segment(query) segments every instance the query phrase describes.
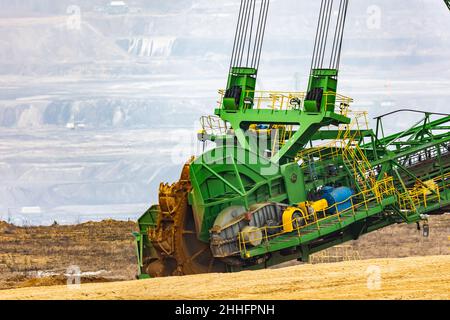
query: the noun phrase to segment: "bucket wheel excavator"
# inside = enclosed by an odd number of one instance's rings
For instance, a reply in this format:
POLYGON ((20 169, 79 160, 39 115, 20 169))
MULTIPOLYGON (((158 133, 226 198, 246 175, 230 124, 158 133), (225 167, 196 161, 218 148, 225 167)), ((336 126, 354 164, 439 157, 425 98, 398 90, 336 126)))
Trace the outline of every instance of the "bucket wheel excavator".
MULTIPOLYGON (((219 92, 220 98, 213 115, 202 118, 198 139, 209 146, 206 152, 187 161, 183 167, 179 181, 173 184, 160 184, 159 203, 150 207, 139 219, 139 232, 135 233, 138 260, 139 278, 235 271, 266 268, 290 260, 307 262, 310 254, 350 240, 356 240, 362 235, 396 223, 422 223, 426 228, 428 215, 444 213, 450 207, 450 115, 414 110, 399 110, 394 113, 416 113, 421 119, 407 130, 391 135, 385 135, 383 123, 394 115, 390 113, 377 118, 376 130, 369 129, 366 112, 351 111, 352 99, 338 93, 337 89, 343 39, 349 0, 321 1, 307 92, 256 92, 256 83, 269 9, 270 0, 241 0, 226 89, 219 92)), ((445 1, 450 10, 450 0, 445 1)))

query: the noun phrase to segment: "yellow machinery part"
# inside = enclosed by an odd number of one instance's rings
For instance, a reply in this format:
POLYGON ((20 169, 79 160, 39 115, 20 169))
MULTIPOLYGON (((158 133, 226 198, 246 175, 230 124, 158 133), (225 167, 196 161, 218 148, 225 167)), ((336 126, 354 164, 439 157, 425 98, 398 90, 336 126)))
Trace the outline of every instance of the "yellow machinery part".
POLYGON ((283 232, 288 233, 286 232, 291 232, 295 229, 293 224, 294 220, 294 214, 300 214, 303 218, 305 222, 309 222, 307 221, 314 217, 313 216, 309 216, 308 212, 311 211, 307 209, 312 208, 314 213, 325 211, 328 207, 328 203, 326 199, 322 199, 315 202, 303 202, 298 204, 298 207, 288 207, 283 213, 282 218, 283 228, 283 232))
POLYGON ((293 222, 294 218, 294 214, 298 213, 298 214, 302 215, 306 222, 306 216, 305 211, 297 207, 288 207, 283 213, 282 218, 283 228, 283 232, 292 232, 294 229, 293 222))
POLYGON ((438 191, 439 189, 439 187, 437 183, 433 180, 427 180, 429 181, 425 181, 424 184, 426 186, 422 186, 422 188, 424 195, 430 195, 434 192, 432 191, 438 191))
POLYGON ((300 210, 304 213, 307 213, 308 212, 307 208, 308 210, 307 206, 307 202, 302 202, 297 205, 300 210))
POLYGON ((326 199, 321 199, 321 200, 314 202, 310 203, 311 207, 313 208, 315 212, 318 212, 326 210, 328 207, 328 203, 326 199))

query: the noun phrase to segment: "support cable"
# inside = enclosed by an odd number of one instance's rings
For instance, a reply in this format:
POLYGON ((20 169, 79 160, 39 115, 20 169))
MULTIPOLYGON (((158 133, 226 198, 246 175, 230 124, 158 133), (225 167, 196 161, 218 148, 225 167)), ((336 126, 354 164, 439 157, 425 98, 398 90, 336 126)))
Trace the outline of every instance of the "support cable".
POLYGON ((332 54, 330 61, 330 69, 333 69, 335 65, 336 55, 336 50, 338 43, 338 32, 340 29, 340 28, 342 21, 342 15, 343 11, 342 7, 343 3, 343 0, 340 1, 339 10, 335 31, 332 48, 331 54, 332 54))
POLYGON ((312 58, 311 67, 311 74, 314 69, 322 69, 329 64, 329 68, 338 70, 339 69, 342 46, 345 26, 349 0, 340 0, 336 19, 333 18, 334 0, 322 0, 319 14, 312 58), (330 29, 334 29, 333 44, 328 46, 328 40, 330 37, 330 29))
POLYGON ((254 68, 255 66, 256 61, 257 45, 259 42, 259 40, 261 33, 262 19, 263 9, 265 6, 265 0, 262 0, 261 3, 258 20, 256 31, 256 35, 253 50, 252 59, 251 63, 251 67, 254 68))
POLYGON ((261 4, 259 10, 258 20, 257 22, 255 34, 255 38, 253 44, 251 62, 250 60, 250 65, 253 69, 254 65, 254 64, 256 48, 260 34, 260 30, 261 20, 263 5, 263 0, 261 2, 261 4))
POLYGON ((259 66, 266 27, 270 0, 241 0, 241 2, 232 53, 230 65, 230 72, 233 67, 241 68, 245 67, 257 69, 259 66), (257 20, 255 15, 258 15, 257 20))
POLYGON ((240 27, 238 43, 235 60, 234 59, 233 65, 234 67, 238 67, 238 65, 240 53, 244 44, 243 43, 243 36, 245 25, 246 15, 247 17, 248 11, 248 2, 247 0, 243 0, 244 4, 244 7, 243 14, 240 21, 239 20, 240 27))
POLYGON ((242 67, 242 61, 243 61, 246 44, 247 39, 248 29, 250 19, 252 3, 256 0, 249 0, 248 11, 246 15, 245 26, 245 28, 243 40, 243 45, 241 49, 238 66, 241 67, 242 67))
POLYGON ((244 0, 241 0, 240 8, 236 28, 234 40, 232 52, 232 56, 230 62, 230 70, 232 68, 236 52, 236 48, 239 31, 239 27, 242 14, 243 10, 243 6, 244 0))
POLYGON ((330 4, 330 0, 323 0, 325 3, 324 9, 320 17, 319 16, 320 21, 319 38, 318 36, 319 43, 318 41, 318 46, 316 54, 314 56, 314 69, 317 69, 321 67, 320 63, 322 54, 325 46, 326 48, 326 44, 324 41, 326 33, 327 26, 327 22, 329 19, 330 4))
POLYGON ((254 20, 255 10, 256 4, 256 0, 253 3, 252 16, 251 23, 250 34, 248 46, 247 57, 246 62, 246 66, 248 66, 250 54, 250 50, 252 41, 253 30, 254 20))
POLYGON ((242 12, 241 16, 239 17, 237 29, 238 30, 236 40, 236 44, 237 44, 233 56, 232 67, 236 66, 238 54, 240 49, 241 44, 242 30, 242 24, 245 14, 247 3, 246 5, 246 0, 241 0, 243 5, 242 12))
POLYGON ((345 2, 344 6, 345 8, 343 16, 343 24, 341 29, 340 40, 339 46, 337 59, 336 66, 336 70, 339 70, 340 64, 341 54, 342 50, 343 38, 345 27, 346 20, 347 16, 348 6, 348 0, 344 0, 345 2))
POLYGON ((314 58, 316 54, 317 50, 318 39, 319 35, 319 30, 321 18, 323 7, 324 2, 322 0, 321 5, 319 12, 319 17, 317 25, 315 39, 313 51, 311 65, 311 71, 314 67, 314 58))
POLYGON ((333 0, 329 0, 330 5, 329 6, 329 11, 327 14, 327 20, 325 21, 326 25, 326 29, 324 31, 323 47, 320 60, 320 64, 319 67, 322 68, 323 68, 323 61, 325 56, 327 45, 328 36, 329 32, 329 28, 331 20, 332 13, 333 7, 333 0))
POLYGON ((322 12, 321 12, 319 16, 319 20, 320 28, 317 30, 318 36, 317 50, 313 56, 313 68, 311 69, 317 69, 318 67, 318 57, 320 56, 320 52, 322 51, 323 28, 326 12, 328 8, 328 0, 322 0, 322 2, 326 4, 325 5, 322 12))
POLYGON ((259 67, 261 56, 262 47, 263 47, 265 33, 267 21, 268 15, 269 10, 270 0, 268 0, 267 3, 264 19, 260 44, 257 56, 258 56, 258 63, 257 61, 256 69, 260 68, 259 67))

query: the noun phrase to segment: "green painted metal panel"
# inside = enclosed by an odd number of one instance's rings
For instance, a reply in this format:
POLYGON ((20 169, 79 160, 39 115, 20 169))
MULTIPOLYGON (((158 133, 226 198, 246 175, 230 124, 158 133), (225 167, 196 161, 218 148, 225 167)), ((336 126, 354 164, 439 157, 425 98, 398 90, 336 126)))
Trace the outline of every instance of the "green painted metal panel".
POLYGON ((307 199, 307 193, 305 187, 304 173, 296 163, 291 163, 281 167, 281 173, 284 178, 284 182, 286 190, 287 195, 289 200, 289 204, 297 204, 301 202, 305 202, 307 199))

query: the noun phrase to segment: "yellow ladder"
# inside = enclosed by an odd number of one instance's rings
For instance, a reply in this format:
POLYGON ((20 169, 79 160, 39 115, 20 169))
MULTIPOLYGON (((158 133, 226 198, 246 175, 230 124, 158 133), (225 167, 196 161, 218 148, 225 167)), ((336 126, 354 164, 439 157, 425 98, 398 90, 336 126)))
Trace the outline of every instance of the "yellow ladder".
POLYGON ((342 153, 347 165, 350 166, 356 181, 363 192, 374 187, 376 181, 371 177, 374 171, 367 157, 356 139, 362 129, 368 129, 369 126, 367 118, 367 112, 356 112, 351 124, 347 126, 345 131, 343 131, 342 138, 346 143, 342 153), (355 131, 354 135, 351 131, 355 131), (367 184, 367 179, 370 184, 367 184))

